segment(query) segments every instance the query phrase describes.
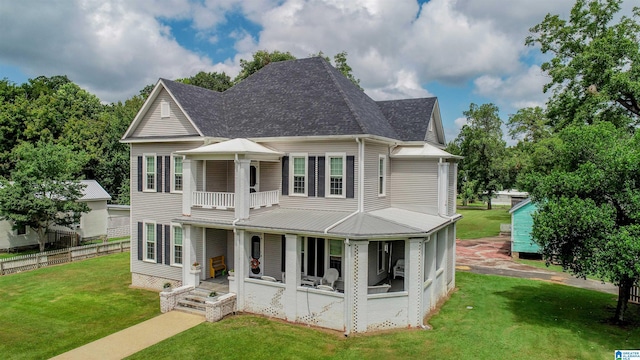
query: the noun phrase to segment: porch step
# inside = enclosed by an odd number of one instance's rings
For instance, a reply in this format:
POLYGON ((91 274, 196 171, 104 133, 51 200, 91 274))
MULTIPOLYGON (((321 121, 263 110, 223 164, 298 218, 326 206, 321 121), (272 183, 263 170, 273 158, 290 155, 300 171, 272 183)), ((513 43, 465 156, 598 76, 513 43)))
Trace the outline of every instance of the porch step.
POLYGON ((202 316, 206 316, 206 311, 204 310, 196 309, 191 307, 183 306, 179 304, 174 308, 174 310, 202 316))

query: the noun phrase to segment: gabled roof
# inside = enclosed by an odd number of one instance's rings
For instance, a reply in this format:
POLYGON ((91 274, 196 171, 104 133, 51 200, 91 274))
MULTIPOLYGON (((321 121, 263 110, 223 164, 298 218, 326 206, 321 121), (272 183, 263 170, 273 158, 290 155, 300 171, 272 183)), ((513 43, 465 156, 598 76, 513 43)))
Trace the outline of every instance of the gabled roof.
POLYGON ((393 149, 390 155, 391 158, 403 158, 407 159, 426 158, 443 158, 462 159, 463 157, 451 154, 432 145, 426 143, 422 145, 408 145, 398 146, 393 149))
POLYGON ((254 159, 277 160, 284 154, 243 138, 239 138, 202 146, 194 149, 179 151, 176 153, 183 155, 195 156, 202 155, 207 156, 207 159, 211 159, 211 155, 216 155, 226 157, 231 159, 236 155, 250 155, 254 159))
POLYGON ((83 201, 111 200, 111 197, 101 185, 95 180, 81 180, 80 183, 86 185, 82 192, 83 192, 83 196, 78 200, 83 201))
POLYGON ((521 208, 522 208, 528 204, 532 203, 531 202, 531 198, 528 198, 518 203, 512 207, 509 211, 510 214, 514 213, 516 211, 521 208))
MULTIPOLYGON (((203 136, 219 138, 262 138, 308 136, 372 135, 390 139, 406 141, 424 140, 424 135, 434 110, 435 98, 378 102, 373 100, 325 60, 319 57, 271 63, 238 84, 221 93, 164 79, 160 80, 152 95, 161 86, 167 89, 188 118, 203 136)), ((135 119, 124 138, 129 137, 132 128, 138 125, 135 119)), ((147 102, 154 100, 151 95, 147 102)))
POLYGON ((382 112, 386 117, 391 125, 401 138, 406 141, 424 141, 426 137, 429 122, 431 121, 432 116, 437 100, 434 96, 430 98, 406 99, 400 100, 378 101, 377 103, 382 112))

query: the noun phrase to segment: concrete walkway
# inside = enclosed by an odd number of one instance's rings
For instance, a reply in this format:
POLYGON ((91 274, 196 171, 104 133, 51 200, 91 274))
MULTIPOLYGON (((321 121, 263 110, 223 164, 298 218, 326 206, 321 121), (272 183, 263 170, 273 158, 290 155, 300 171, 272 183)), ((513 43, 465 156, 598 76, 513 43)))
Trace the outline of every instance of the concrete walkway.
POLYGON ((614 294, 618 295, 618 288, 611 284, 595 280, 575 278, 568 273, 551 271, 517 263, 510 257, 510 237, 493 237, 471 240, 456 240, 456 269, 462 271, 468 271, 481 274, 499 275, 545 281, 614 294))
POLYGON ((53 359, 76 359, 81 360, 98 359, 102 360, 117 359, 121 359, 128 356, 193 327, 205 321, 205 317, 176 311, 171 311, 95 341, 52 358, 53 359))

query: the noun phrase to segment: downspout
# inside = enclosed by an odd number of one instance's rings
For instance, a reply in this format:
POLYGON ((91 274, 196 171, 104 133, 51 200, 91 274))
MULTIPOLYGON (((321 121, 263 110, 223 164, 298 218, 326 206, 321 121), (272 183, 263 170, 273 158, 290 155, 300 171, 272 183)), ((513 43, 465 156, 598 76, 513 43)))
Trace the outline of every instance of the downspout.
POLYGON ((358 144, 358 212, 364 212, 364 141, 357 137, 355 139, 358 144))

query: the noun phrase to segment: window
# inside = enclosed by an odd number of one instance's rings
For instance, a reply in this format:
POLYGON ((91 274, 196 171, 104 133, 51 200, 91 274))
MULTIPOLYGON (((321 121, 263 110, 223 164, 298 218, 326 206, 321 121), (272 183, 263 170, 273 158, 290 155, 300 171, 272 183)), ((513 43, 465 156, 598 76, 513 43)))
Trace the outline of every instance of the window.
POLYGON ((172 265, 182 265, 183 261, 183 231, 181 225, 172 225, 172 253, 171 257, 172 261, 172 265))
POLYGON ((290 194, 292 195, 307 196, 307 158, 306 154, 291 154, 291 179, 290 183, 291 189, 290 194))
POLYGON ((326 156, 328 165, 326 169, 326 178, 328 179, 326 193, 328 197, 344 197, 344 177, 346 170, 345 154, 332 154, 330 153, 326 156))
POLYGON ((161 104, 161 118, 165 118, 170 117, 170 103, 166 101, 162 101, 161 104))
POLYGON ((16 234, 19 235, 25 235, 27 233, 27 229, 26 225, 19 225, 16 230, 16 234))
POLYGON ((156 257, 155 258, 156 250, 156 234, 155 230, 156 226, 155 223, 149 222, 145 222, 144 227, 143 242, 145 247, 144 256, 144 261, 155 261, 156 257))
POLYGON ((379 155, 379 159, 378 178, 378 195, 381 196, 385 196, 386 194, 386 156, 384 155, 379 155))
POLYGON ((183 156, 173 156, 173 186, 172 191, 177 192, 182 192, 183 188, 183 156))
POLYGON ((385 270, 385 255, 387 244, 384 242, 377 242, 377 274, 382 274, 385 270))
POLYGON ((343 246, 343 242, 340 240, 329 240, 329 268, 334 268, 338 270, 339 276, 341 276, 342 272, 342 268, 343 246))
POLYGON ((144 185, 144 191, 154 191, 156 182, 155 180, 156 172, 156 159, 155 155, 144 155, 144 173, 143 177, 144 185))

